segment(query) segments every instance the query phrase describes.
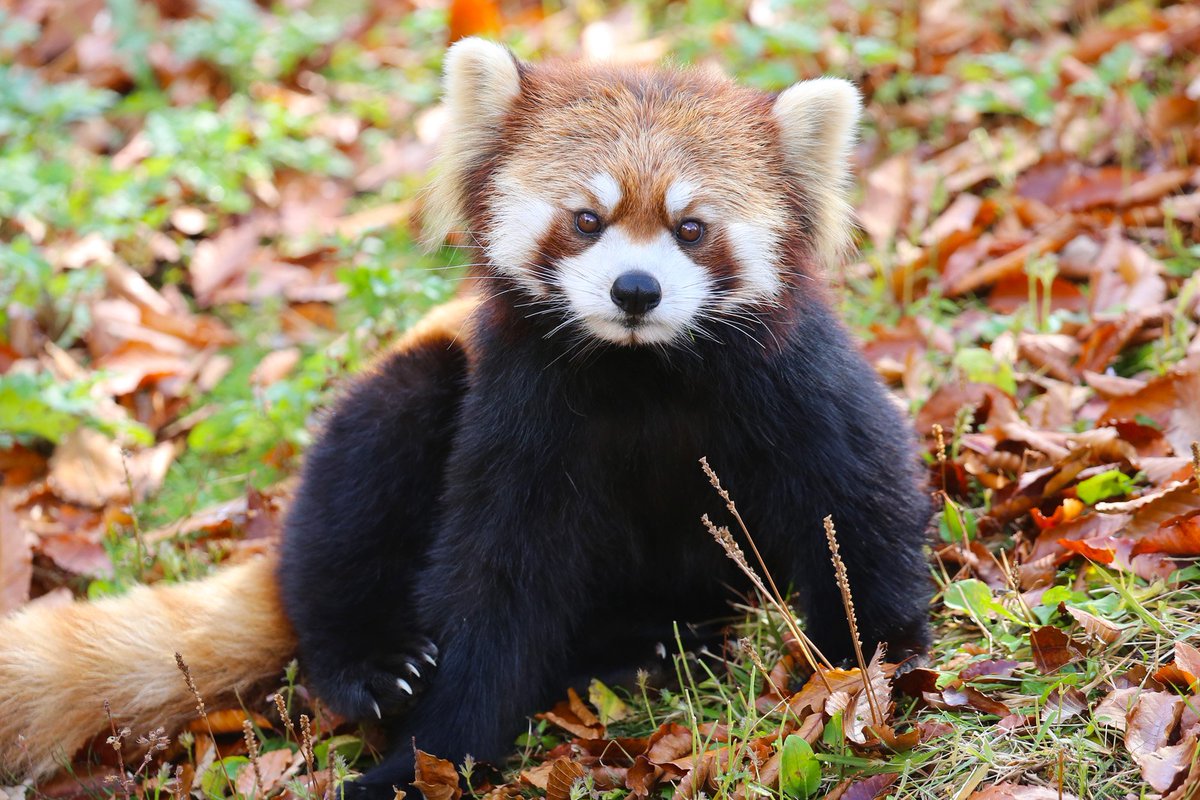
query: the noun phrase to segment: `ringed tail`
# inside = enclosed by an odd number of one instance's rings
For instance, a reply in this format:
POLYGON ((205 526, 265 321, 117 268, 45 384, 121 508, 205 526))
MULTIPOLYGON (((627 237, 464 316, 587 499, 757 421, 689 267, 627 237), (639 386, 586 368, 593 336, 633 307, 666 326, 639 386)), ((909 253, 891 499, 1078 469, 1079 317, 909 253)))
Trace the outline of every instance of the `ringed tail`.
POLYGON ((282 609, 275 572, 277 559, 273 554, 220 570, 208 578, 183 583, 139 586, 121 596, 63 606, 29 607, 0 620, 0 782, 42 778, 68 762, 82 745, 109 727, 103 704, 108 701, 116 728, 129 727, 134 738, 162 726, 171 734, 197 715, 196 701, 176 663, 175 652, 181 655, 206 706, 215 708, 279 679, 295 651, 295 637, 282 609))

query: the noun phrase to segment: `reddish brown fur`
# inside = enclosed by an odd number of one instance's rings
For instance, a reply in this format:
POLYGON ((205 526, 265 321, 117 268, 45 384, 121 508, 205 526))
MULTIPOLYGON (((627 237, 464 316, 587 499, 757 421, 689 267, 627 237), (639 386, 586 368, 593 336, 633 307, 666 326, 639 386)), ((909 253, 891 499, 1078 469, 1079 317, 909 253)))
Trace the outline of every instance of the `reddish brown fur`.
MULTIPOLYGON (((800 218, 796 204, 802 200, 790 187, 769 95, 740 86, 712 72, 692 70, 672 71, 550 62, 535 66, 521 65, 522 90, 506 118, 494 150, 481 157, 466 181, 465 206, 472 230, 486 231, 493 217, 491 180, 514 175, 523 185, 536 187, 549 199, 563 199, 579 191, 563 176, 608 172, 621 188, 623 199, 605 223, 620 226, 635 239, 646 239, 679 222, 667 219, 663 201, 670 185, 683 177, 700 187, 694 205, 705 205, 722 217, 753 221, 786 235, 800 218)), ((792 268, 806 268, 812 259, 803 257, 792 268)))

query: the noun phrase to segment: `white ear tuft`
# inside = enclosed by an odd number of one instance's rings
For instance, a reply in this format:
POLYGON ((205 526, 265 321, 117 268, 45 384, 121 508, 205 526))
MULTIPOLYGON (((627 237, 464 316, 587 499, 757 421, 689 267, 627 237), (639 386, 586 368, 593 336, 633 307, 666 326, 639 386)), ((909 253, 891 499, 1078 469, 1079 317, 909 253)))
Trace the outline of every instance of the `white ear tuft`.
POLYGON ((780 127, 782 143, 789 170, 796 176, 805 195, 812 206, 813 242, 815 254, 823 266, 833 266, 849 250, 852 242, 853 211, 848 198, 852 182, 851 155, 862 105, 858 90, 849 82, 834 78, 820 78, 797 83, 780 94, 774 104, 773 113, 780 127))
POLYGON ((423 218, 423 237, 427 246, 436 248, 464 217, 466 180, 471 170, 479 165, 500 133, 500 127, 520 89, 520 78, 517 61, 510 51, 500 44, 473 37, 460 40, 449 49, 445 56, 443 86, 449 119, 448 129, 443 136, 435 164, 433 181, 428 189, 423 218))

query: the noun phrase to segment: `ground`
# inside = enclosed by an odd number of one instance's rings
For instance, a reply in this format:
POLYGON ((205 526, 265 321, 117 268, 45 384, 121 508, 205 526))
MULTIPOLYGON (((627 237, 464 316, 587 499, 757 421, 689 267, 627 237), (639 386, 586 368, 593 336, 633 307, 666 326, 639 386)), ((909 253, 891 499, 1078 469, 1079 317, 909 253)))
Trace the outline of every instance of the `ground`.
MULTIPOLYGON (((844 316, 922 435, 939 518, 930 560, 937 634, 929 664, 898 676, 863 653, 871 694, 857 669, 809 672, 792 621, 765 597, 746 598, 723 667, 679 657, 675 691, 600 686, 534 718, 501 771, 426 761, 429 799, 456 798, 455 768, 471 775, 477 796, 713 797, 1096 798, 1200 797, 1198 686, 1200 623, 1200 507, 1192 442, 1200 437, 1200 245, 1200 6, 1149 2, 997 4, 966 0, 909 3, 646 0, 611 9, 601 4, 292 0, 270 10, 245 0, 80 0, 67 4, 18 2, 0 16, 0 610, 119 592, 136 581, 180 580, 271 546, 315 418, 341 379, 451 290, 466 258, 452 246, 432 255, 418 251, 419 194, 442 117, 436 104, 438 64, 447 41, 469 32, 497 35, 523 57, 568 56, 709 63, 768 91, 820 73, 852 78, 868 98, 859 165, 860 256, 831 274, 844 316)), ((293 669, 279 678, 279 701, 311 719, 309 734, 281 723, 273 693, 221 711, 141 753, 136 730, 97 745, 34 795, 322 795, 333 781, 369 766, 379 738, 320 709, 293 669)))

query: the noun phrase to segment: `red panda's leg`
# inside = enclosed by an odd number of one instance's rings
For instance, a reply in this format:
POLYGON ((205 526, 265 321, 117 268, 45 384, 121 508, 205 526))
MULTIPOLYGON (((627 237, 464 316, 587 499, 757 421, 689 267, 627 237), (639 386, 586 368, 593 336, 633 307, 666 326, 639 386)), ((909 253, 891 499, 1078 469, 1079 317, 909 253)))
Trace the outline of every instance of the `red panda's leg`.
POLYGON ((336 404, 321 435, 307 455, 299 490, 288 516, 279 575, 287 613, 297 631, 302 669, 315 692, 336 711, 356 719, 401 713, 431 675, 436 652, 418 630, 412 614, 413 585, 435 530, 444 464, 450 448, 467 368, 464 350, 453 336, 426 333, 409 339, 351 387, 336 404))
POLYGON ((547 426, 536 404, 555 400, 537 388, 535 376, 524 411, 538 435, 534 447, 503 425, 513 406, 472 395, 466 402, 463 425, 448 472, 455 477, 445 499, 446 512, 416 592, 420 619, 427 620, 441 651, 438 676, 392 732, 393 750, 384 762, 347 788, 348 796, 392 798, 392 785, 404 787, 413 779, 413 746, 459 763, 468 754, 480 760, 502 760, 525 725, 526 715, 549 701, 566 673, 579 624, 593 612, 602 557, 593 546, 601 537, 595 526, 622 524, 603 515, 591 495, 575 493, 563 464, 569 437, 547 426))

